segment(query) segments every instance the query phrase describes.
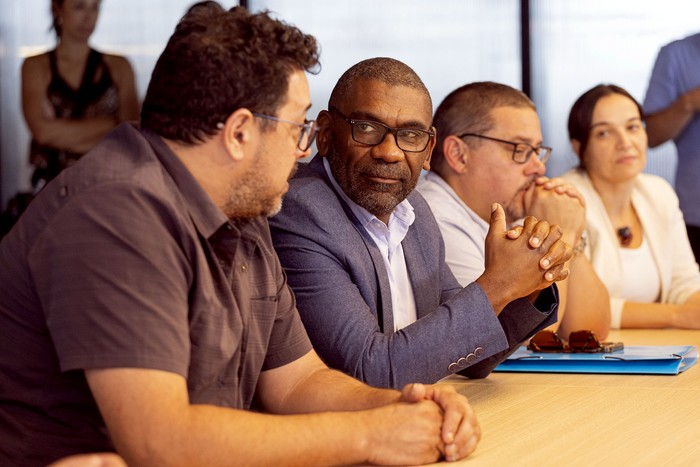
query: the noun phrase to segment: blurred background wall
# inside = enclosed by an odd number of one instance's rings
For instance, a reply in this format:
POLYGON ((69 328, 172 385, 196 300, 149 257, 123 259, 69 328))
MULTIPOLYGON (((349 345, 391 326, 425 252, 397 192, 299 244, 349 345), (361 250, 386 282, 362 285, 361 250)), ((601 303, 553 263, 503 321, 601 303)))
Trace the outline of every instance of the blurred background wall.
MULTIPOLYGON (((606 82, 621 85, 642 101, 658 48, 668 42, 700 30, 700 3, 696 0, 588 0, 584 2, 557 0, 242 0, 250 10, 270 9, 280 18, 317 37, 322 47, 322 72, 310 78, 313 105, 309 118, 325 107, 331 90, 341 73, 359 60, 380 55, 398 58, 414 68, 424 80, 436 106, 453 89, 470 81, 492 80, 527 89, 537 105, 542 122, 545 143, 555 148, 547 168, 550 176, 560 175, 577 162, 566 136, 566 120, 570 106, 581 93, 596 84, 606 82), (530 29, 525 42, 521 34, 523 25, 530 29), (523 61, 523 44, 529 55, 523 61), (523 79, 523 67, 530 69, 523 79)), ((29 135, 21 110, 20 68, 23 58, 52 48, 56 44, 50 26, 50 0, 0 0, 0 209, 18 191, 29 189, 30 168, 27 163, 29 135)), ((101 15, 91 44, 99 50, 126 55, 134 68, 140 100, 145 94, 152 67, 177 22, 193 0, 102 0, 101 15)), ((675 151, 671 142, 650 151, 647 171, 660 175, 672 182, 675 169, 675 151)), ((238 1, 221 0, 221 4, 230 8, 238 1)))

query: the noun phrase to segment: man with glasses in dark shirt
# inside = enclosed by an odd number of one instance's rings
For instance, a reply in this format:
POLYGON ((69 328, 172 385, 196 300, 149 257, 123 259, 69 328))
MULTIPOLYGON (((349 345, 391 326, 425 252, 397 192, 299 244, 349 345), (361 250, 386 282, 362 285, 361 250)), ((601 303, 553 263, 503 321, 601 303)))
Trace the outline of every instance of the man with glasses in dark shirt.
POLYGON ((568 263, 570 274, 567 279, 558 283, 560 296, 559 319, 562 335, 582 329, 593 330, 601 339, 607 335, 610 323, 608 294, 583 252, 582 233, 585 228, 585 208, 582 196, 571 186, 558 179, 544 178, 546 164, 552 149, 544 146, 540 124, 534 104, 524 93, 509 86, 491 82, 476 82, 459 88, 448 95, 438 107, 433 121, 438 133, 437 142, 432 161, 432 170, 419 181, 418 190, 430 205, 444 238, 447 262, 460 284, 467 285, 481 275, 488 264, 484 243, 489 228, 490 206, 495 202, 503 204, 507 223, 511 224, 529 215, 555 223, 561 227, 564 241, 575 247, 576 253, 568 263))
POLYGON ((473 377, 485 377, 505 356, 536 331, 556 322, 556 293, 553 281, 565 278, 568 272, 563 266, 572 251, 560 238, 559 229, 529 217, 522 228, 507 235, 502 207, 493 205, 490 232, 486 240, 490 266, 476 281, 463 288, 457 282, 444 260, 444 247, 437 224, 423 198, 414 190, 422 169, 428 169, 435 141, 430 94, 412 68, 391 58, 376 58, 357 63, 342 75, 331 94, 328 109, 318 114, 318 154, 309 164, 302 164, 294 177, 282 211, 270 221, 274 244, 295 294, 302 319, 317 352, 326 363, 373 385, 400 387, 408 381, 434 382, 458 371, 473 377), (537 295, 534 306, 525 296, 537 295))

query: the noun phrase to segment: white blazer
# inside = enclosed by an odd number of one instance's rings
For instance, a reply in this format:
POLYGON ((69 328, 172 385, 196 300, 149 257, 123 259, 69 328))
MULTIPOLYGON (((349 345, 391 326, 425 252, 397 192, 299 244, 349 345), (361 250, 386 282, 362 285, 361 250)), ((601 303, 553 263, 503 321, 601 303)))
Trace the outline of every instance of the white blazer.
MULTIPOLYGON (((685 302, 690 295, 700 290, 700 272, 689 243, 683 216, 680 210, 678 198, 672 187, 663 179, 657 176, 641 173, 636 178, 632 194, 632 203, 640 220, 661 280, 661 293, 660 302, 679 304, 685 302)), ((586 172, 579 169, 573 169, 562 175, 582 193, 586 202, 588 244, 586 253, 599 277, 608 288, 611 299, 611 328, 620 328, 622 311, 625 301, 620 297, 622 289, 622 263, 617 235, 604 207, 603 203, 586 172)))

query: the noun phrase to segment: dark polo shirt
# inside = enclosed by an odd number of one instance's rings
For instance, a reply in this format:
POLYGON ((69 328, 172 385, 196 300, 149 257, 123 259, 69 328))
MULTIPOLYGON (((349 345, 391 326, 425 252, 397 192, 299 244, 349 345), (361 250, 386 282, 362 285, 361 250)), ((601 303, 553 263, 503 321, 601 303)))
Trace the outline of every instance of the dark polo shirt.
POLYGON ((61 174, 41 192, 0 246, 0 465, 42 465, 67 454, 114 449, 83 374, 83 369, 127 367, 157 369, 176 373, 186 378, 191 403, 250 409, 260 372, 290 363, 312 349, 295 307, 295 302, 271 244, 267 219, 259 218, 240 223, 230 223, 184 166, 158 136, 126 124, 119 127, 77 164, 61 174))

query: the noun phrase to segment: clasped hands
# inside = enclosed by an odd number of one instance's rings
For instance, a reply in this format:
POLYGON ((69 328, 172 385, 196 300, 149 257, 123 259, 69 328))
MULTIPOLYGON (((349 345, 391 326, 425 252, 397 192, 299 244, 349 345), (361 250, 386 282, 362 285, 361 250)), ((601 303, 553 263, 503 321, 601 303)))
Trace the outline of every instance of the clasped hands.
POLYGON ((553 282, 566 279, 570 273, 566 263, 571 259, 573 252, 572 246, 562 239, 563 233, 562 228, 531 216, 524 217, 523 225, 508 229, 506 223, 506 217, 502 207, 494 202, 485 247, 485 271, 476 281, 482 288, 497 314, 508 304, 517 298, 524 297, 550 286, 553 282))
POLYGON ((579 191, 573 186, 561 178, 548 178, 543 176, 537 178, 526 191, 524 199, 526 214, 533 216, 540 220, 545 220, 552 224, 556 224, 564 230, 563 240, 575 247, 585 229, 586 215, 585 200, 579 191))
MULTIPOLYGON (((466 397, 458 393, 452 386, 447 384, 429 385, 415 383, 404 386, 398 401, 397 412, 391 414, 390 419, 395 422, 403 416, 408 416, 406 423, 401 423, 402 427, 411 429, 403 434, 394 430, 386 435, 410 437, 410 443, 405 443, 408 439, 403 439, 403 443, 387 443, 387 445, 405 445, 405 450, 402 454, 407 456, 406 460, 413 463, 417 461, 421 463, 434 462, 441 456, 448 461, 456 461, 470 455, 476 448, 481 436, 481 430, 475 414, 466 397)), ((372 459, 378 463, 401 463, 394 453, 390 459, 372 459)), ((381 458, 381 449, 374 451, 381 458)))

